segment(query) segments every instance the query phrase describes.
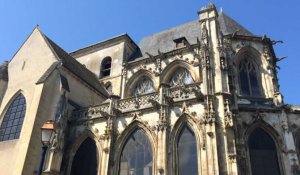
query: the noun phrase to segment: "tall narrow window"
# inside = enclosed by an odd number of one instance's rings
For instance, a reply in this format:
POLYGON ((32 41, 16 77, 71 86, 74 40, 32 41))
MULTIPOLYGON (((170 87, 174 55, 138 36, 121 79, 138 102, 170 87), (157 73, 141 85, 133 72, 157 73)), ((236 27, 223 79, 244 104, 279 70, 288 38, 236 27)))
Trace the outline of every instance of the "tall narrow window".
POLYGON ((24 96, 21 94, 19 94, 10 105, 7 110, 4 116, 0 129, 0 142, 3 141, 15 139, 18 139, 20 135, 26 110, 26 102, 24 96))
POLYGON ((149 93, 154 92, 155 92, 154 85, 152 80, 145 76, 141 78, 139 82, 138 82, 133 90, 133 95, 140 95, 149 93))
POLYGON ((280 171, 277 154, 276 147, 274 142, 270 135, 266 133, 263 129, 259 128, 258 128, 253 131, 249 137, 248 144, 249 149, 251 166, 252 174, 255 175, 281 175, 280 171))
POLYGON ((198 175, 198 168, 197 151, 197 147, 195 135, 193 131, 186 125, 185 125, 180 133, 177 145, 177 159, 178 175, 198 175))
POLYGON ((80 146, 75 155, 72 164, 71 175, 97 175, 98 162, 97 157, 98 151, 97 153, 97 148, 95 142, 95 141, 90 138, 87 138, 80 146))
POLYGON ((260 91, 257 74, 255 67, 252 62, 250 62, 246 57, 239 65, 239 71, 240 89, 241 95, 250 96, 260 96, 260 91))
POLYGON ((152 175, 152 168, 153 164, 152 155, 152 151, 150 142, 145 134, 142 130, 136 130, 128 139, 122 151, 119 167, 119 175, 152 175))
POLYGON ((105 77, 110 76, 111 70, 111 64, 112 60, 111 57, 108 57, 104 58, 101 64, 101 77, 105 77))
POLYGON ((170 82, 171 87, 172 87, 185 84, 185 85, 193 83, 194 81, 192 77, 190 72, 187 69, 183 68, 179 68, 174 74, 171 79, 170 82))

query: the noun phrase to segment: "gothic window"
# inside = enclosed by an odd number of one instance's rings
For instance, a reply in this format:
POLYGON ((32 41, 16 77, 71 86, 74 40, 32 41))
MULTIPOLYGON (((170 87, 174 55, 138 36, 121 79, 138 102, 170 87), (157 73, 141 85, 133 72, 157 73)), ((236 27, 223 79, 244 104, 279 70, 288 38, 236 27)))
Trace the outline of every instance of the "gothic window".
POLYGON ((72 163, 71 174, 72 175, 97 175, 98 162, 97 157, 98 151, 97 153, 97 148, 95 142, 95 141, 90 138, 87 138, 80 146, 75 155, 72 163))
POLYGON ((251 170, 253 175, 265 175, 269 174, 276 175, 281 175, 280 171, 277 154, 276 146, 273 140, 270 135, 260 128, 258 128, 253 131, 249 137, 248 144, 250 156, 251 170))
POLYGON ((153 158, 152 157, 152 148, 149 140, 145 134, 142 130, 136 130, 128 139, 122 151, 120 160, 119 169, 119 175, 152 175, 153 158))
POLYGON ((187 175, 185 174, 192 175, 198 175, 198 168, 197 151, 197 147, 195 135, 193 131, 186 125, 185 125, 182 130, 179 136, 179 138, 177 144, 177 164, 178 170, 177 168, 178 175, 187 175))
POLYGON ((170 81, 170 83, 171 87, 172 87, 185 84, 186 86, 186 84, 190 84, 194 82, 193 78, 192 78, 191 74, 187 69, 183 68, 179 68, 174 74, 170 81))
POLYGON ((152 80, 145 76, 140 79, 140 80, 136 85, 133 90, 134 91, 133 94, 136 95, 140 95, 149 93, 154 92, 155 92, 154 85, 152 80))
POLYGON ((101 64, 101 77, 105 77, 110 76, 111 70, 111 64, 112 60, 111 57, 108 57, 104 58, 101 64))
POLYGON ((258 76, 258 74, 255 68, 254 64, 247 59, 244 59, 239 65, 239 73, 240 87, 240 91, 241 95, 250 96, 260 96, 260 91, 258 79, 257 74, 258 76))
POLYGON ((20 135, 26 110, 26 102, 24 96, 21 94, 19 94, 13 101, 8 108, 4 116, 0 129, 0 142, 3 141, 15 139, 18 139, 20 135))

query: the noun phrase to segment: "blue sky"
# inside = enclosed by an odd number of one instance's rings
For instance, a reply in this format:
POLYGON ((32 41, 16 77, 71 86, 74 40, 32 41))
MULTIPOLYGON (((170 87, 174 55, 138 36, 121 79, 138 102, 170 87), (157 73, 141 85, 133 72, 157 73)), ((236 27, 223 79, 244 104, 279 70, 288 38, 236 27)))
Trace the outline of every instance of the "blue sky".
MULTIPOLYGON (((198 18, 197 12, 202 6, 207 5, 209 1, 205 0, 84 0, 24 0, 20 1, 16 0, 1 0, 0 5, 0 61, 9 60, 18 49, 36 25, 39 24, 44 33, 67 51, 72 51, 127 32, 137 44, 142 37, 160 31, 198 18)), ((264 0, 252 0, 226 1, 217 0, 212 2, 217 6, 218 10, 222 7, 224 12, 233 18, 253 33, 257 35, 265 35, 276 40, 283 40, 285 44, 279 44, 275 46, 275 50, 278 57, 287 56, 289 57, 279 63, 280 68, 279 77, 281 86, 280 89, 284 96, 285 102, 287 103, 300 105, 300 19, 300 13, 298 12, 300 5, 300 1, 296 0, 274 0, 270 1, 264 0)))

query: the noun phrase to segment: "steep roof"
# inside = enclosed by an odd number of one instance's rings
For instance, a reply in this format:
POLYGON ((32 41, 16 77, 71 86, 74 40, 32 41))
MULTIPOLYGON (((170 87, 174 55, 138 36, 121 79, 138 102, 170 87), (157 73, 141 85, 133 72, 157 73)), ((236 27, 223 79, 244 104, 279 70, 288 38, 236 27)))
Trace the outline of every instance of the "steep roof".
MULTIPOLYGON (((153 55, 157 55, 159 50, 162 52, 167 52, 172 50, 175 48, 175 44, 173 40, 183 37, 185 37, 190 44, 196 44, 197 40, 197 37, 200 38, 201 30, 199 20, 196 20, 177 26, 155 34, 142 38, 139 44, 142 54, 146 54, 144 53, 147 52, 153 55)), ((221 30, 224 35, 230 34, 238 31, 237 34, 240 35, 252 36, 252 33, 250 32, 234 20, 228 16, 224 12, 220 12, 218 18, 221 30)))
POLYGON ((237 22, 231 18, 223 12, 220 12, 218 18, 218 19, 222 33, 225 35, 235 33, 233 32, 237 32, 238 35, 252 36, 253 34, 247 30, 247 29, 242 26, 237 22))
MULTIPOLYGON (((41 32, 42 34, 49 46, 52 50, 57 56, 62 65, 75 75, 94 89, 99 92, 105 97, 108 97, 109 95, 108 93, 98 80, 98 79, 94 74, 81 64, 55 43, 45 35, 41 32)), ((45 72, 46 75, 44 75, 40 78, 44 77, 48 77, 47 75, 50 74, 48 71, 45 72)), ((51 69, 57 66, 54 64, 47 70, 51 71, 51 69)), ((38 82, 42 81, 40 79, 38 82)))
POLYGON ((162 52, 167 52, 172 50, 175 48, 175 44, 173 40, 183 37, 185 37, 190 44, 195 44, 197 41, 197 37, 200 37, 200 31, 201 31, 198 19, 193 21, 189 22, 179 26, 157 33, 154 34, 143 38, 142 39, 139 44, 142 53, 143 55, 146 51, 147 52, 151 54, 156 55, 159 53, 156 51, 160 50, 162 52))

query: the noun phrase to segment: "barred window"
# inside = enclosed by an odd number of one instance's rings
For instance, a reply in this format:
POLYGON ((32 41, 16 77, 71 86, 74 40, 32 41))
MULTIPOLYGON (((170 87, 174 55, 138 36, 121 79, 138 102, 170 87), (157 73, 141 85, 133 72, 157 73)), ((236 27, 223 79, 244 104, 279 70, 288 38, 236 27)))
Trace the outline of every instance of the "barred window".
POLYGON ((260 96, 260 90, 258 81, 257 72, 255 68, 254 64, 247 59, 244 59, 239 65, 239 73, 240 87, 240 91, 241 95, 250 96, 260 96))
POLYGON ((119 166, 119 175, 152 175, 152 165, 153 167, 152 152, 151 145, 149 140, 145 134, 142 130, 136 130, 128 139, 122 151, 121 158, 119 166))
POLYGON ((133 90, 134 91, 133 94, 135 95, 139 95, 155 92, 154 85, 152 80, 145 76, 144 77, 140 79, 140 80, 137 84, 133 90))
POLYGON ((193 83, 194 81, 192 77, 190 72, 187 69, 183 68, 179 68, 174 74, 170 81, 170 83, 171 87, 172 87, 185 84, 185 85, 193 83))
POLYGON ((18 139, 20 135, 26 110, 26 101, 23 95, 21 94, 19 94, 10 105, 5 114, 0 128, 0 142, 3 141, 15 139, 18 139))
POLYGON ((104 58, 101 64, 101 77, 105 77, 110 76, 111 70, 111 64, 112 60, 111 57, 108 57, 104 58))

